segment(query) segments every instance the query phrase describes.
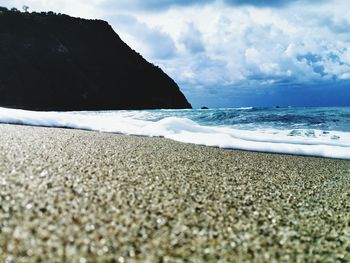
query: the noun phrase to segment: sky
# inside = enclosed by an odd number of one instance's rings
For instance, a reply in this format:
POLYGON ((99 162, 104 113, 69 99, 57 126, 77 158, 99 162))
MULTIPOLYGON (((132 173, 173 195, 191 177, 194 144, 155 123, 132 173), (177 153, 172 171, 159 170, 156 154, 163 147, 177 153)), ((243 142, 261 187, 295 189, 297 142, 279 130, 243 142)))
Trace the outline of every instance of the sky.
POLYGON ((20 8, 24 5, 30 6, 30 11, 53 11, 86 18, 96 18, 108 21, 124 41, 149 61, 159 66, 177 82, 183 92, 194 107, 289 106, 350 106, 350 0, 190 0, 34 0, 0 0, 0 6, 20 8))

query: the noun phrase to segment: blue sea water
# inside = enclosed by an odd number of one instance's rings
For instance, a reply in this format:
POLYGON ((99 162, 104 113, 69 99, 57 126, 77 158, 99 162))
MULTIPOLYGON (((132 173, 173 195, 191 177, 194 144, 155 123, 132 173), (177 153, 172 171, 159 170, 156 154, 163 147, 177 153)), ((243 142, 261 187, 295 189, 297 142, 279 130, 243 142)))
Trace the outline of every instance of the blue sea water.
POLYGON ((321 107, 317 108, 305 107, 273 107, 269 108, 265 107, 244 107, 242 108, 233 108, 213 109, 201 110, 197 109, 191 110, 156 110, 144 111, 150 114, 139 115, 140 119, 144 119, 152 121, 158 121, 167 117, 174 117, 187 118, 196 122, 202 125, 231 127, 240 129, 255 130, 264 128, 281 129, 313 129, 329 131, 337 131, 350 132, 350 107, 321 107))
POLYGON ((131 135, 158 136, 182 142, 233 149, 315 156, 346 159, 350 159, 350 107, 312 108, 279 107, 269 108, 244 107, 246 108, 233 108, 201 110, 197 109, 189 110, 154 110, 132 111, 105 111, 61 112, 39 112, 0 108, 0 122, 5 123, 57 127, 63 127, 126 134, 131 135))

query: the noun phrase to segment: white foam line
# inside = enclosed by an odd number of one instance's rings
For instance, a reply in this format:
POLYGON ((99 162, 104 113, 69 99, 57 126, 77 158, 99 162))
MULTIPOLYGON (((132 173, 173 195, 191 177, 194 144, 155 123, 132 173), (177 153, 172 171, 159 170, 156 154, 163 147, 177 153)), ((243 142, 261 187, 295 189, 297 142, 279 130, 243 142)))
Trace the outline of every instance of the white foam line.
POLYGON ((53 127, 63 127, 125 134, 130 135, 159 136, 186 143, 191 143, 224 148, 254 151, 324 157, 333 158, 346 159, 350 160, 350 133, 344 132, 330 132, 325 134, 321 131, 314 130, 313 137, 293 136, 289 135, 291 131, 287 130, 264 130, 250 131, 219 127, 203 126, 185 118, 170 117, 157 121, 140 120, 138 118, 142 112, 129 115, 126 111, 100 112, 66 112, 62 113, 56 112, 40 112, 0 108, 0 123, 18 124, 53 127), (337 136, 338 140, 333 140, 331 136, 337 136))

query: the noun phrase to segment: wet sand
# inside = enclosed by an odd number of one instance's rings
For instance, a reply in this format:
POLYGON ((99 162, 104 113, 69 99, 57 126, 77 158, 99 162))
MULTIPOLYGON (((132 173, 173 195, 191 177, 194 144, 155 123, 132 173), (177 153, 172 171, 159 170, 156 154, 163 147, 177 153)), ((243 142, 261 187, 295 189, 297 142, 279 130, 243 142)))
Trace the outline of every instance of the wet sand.
POLYGON ((350 262, 350 161, 227 150, 180 143, 161 138, 149 138, 64 129, 6 125, 0 125, 0 262, 189 262, 350 262))

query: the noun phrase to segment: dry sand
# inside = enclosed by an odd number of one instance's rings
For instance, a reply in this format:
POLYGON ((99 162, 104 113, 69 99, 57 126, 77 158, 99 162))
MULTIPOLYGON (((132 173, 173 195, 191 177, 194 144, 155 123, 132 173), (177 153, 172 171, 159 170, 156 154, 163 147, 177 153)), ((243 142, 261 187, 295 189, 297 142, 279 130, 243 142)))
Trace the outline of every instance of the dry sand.
POLYGON ((74 130, 6 125, 0 125, 0 262, 264 262, 350 262, 350 161, 225 150, 180 143, 160 138, 147 138, 74 130))

